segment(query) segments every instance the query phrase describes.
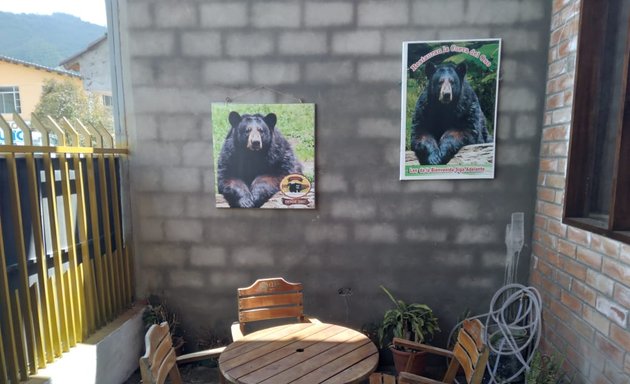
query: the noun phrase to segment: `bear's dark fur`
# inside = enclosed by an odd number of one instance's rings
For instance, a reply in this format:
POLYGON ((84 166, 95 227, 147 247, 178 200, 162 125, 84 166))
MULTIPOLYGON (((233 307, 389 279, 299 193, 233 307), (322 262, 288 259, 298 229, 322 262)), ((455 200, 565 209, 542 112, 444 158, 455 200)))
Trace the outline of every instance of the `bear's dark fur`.
POLYGON ((252 208, 260 207, 279 191, 279 185, 282 178, 289 174, 296 173, 301 173, 301 165, 296 158, 290 145, 287 141, 275 127, 277 119, 276 115, 272 113, 263 116, 259 114, 247 114, 241 115, 233 111, 229 116, 231 128, 225 140, 219 157, 217 174, 218 192, 223 195, 231 207, 252 208))
POLYGON ((467 69, 464 62, 456 66, 449 64, 445 64, 437 67, 431 63, 427 63, 425 71, 428 80, 426 88, 417 100, 412 121, 411 146, 421 164, 428 165, 447 164, 460 149, 465 145, 486 143, 492 140, 486 126, 486 121, 475 92, 465 78, 467 69))

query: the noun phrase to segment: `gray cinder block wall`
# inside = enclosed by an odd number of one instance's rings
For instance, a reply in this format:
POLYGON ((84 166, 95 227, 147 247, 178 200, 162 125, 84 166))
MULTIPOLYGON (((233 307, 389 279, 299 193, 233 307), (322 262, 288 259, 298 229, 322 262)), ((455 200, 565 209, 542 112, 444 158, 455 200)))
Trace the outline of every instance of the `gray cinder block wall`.
MULTIPOLYGON (((138 297, 157 292, 180 310, 183 324, 192 334, 211 328, 226 335, 230 323, 236 319, 235 289, 261 277, 280 276, 305 283, 306 311, 324 321, 359 326, 379 319, 390 304, 378 285, 386 286, 402 299, 429 304, 440 318, 443 331, 437 343, 444 339, 458 316, 467 309, 475 313, 486 312, 493 293, 502 285, 505 253, 504 230, 512 212, 526 212, 526 240, 531 238, 547 59, 550 2, 544 0, 258 1, 202 1, 126 0, 122 43, 129 50, 125 63, 130 66, 131 94, 128 101, 135 121, 129 129, 131 197, 138 297), (496 179, 492 180, 428 181, 399 181, 401 41, 482 38, 503 38, 497 133, 496 179), (235 210, 215 209, 210 105, 259 86, 266 86, 316 104, 317 210, 307 211, 235 210), (352 296, 340 297, 339 288, 351 288, 352 296)), ((238 99, 242 102, 296 102, 291 98, 262 90, 238 99)), ((530 247, 529 241, 522 254, 520 281, 527 282, 530 247)))

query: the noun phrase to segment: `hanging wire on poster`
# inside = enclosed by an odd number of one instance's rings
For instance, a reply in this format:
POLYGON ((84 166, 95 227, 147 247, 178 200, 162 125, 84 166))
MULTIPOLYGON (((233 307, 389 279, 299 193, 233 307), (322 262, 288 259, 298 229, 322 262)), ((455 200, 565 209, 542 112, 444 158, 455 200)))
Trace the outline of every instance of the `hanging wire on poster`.
POLYGON ((257 86, 259 87, 252 88, 240 93, 233 96, 232 97, 228 96, 225 99, 226 104, 232 103, 237 99, 241 98, 245 96, 253 93, 260 90, 264 90, 286 97, 296 100, 301 104, 304 102, 303 99, 291 94, 282 92, 266 86, 257 86))

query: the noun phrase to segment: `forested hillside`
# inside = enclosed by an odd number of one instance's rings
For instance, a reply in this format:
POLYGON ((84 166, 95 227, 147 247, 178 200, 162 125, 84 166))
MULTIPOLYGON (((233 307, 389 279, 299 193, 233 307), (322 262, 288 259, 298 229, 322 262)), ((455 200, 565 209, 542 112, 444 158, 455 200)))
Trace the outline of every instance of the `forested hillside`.
POLYGON ((17 14, 0 12, 0 55, 6 56, 51 67, 57 67, 61 61, 79 52, 106 33, 105 27, 85 22, 78 18, 67 14, 57 13, 51 15, 17 14))

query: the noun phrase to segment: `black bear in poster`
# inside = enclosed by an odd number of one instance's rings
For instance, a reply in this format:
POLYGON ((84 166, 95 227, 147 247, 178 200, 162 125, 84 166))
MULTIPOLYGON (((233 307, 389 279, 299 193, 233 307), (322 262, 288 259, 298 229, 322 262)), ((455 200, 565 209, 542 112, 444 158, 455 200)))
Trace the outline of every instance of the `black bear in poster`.
POLYGON ((465 79, 467 68, 465 63, 461 63, 456 66, 452 64, 445 64, 437 66, 430 62, 425 66, 425 73, 427 77, 427 86, 416 102, 415 111, 412 119, 411 142, 411 148, 422 165, 430 165, 447 164, 460 149, 465 145, 486 143, 492 140, 487 128, 485 117, 481 109, 478 98, 470 85, 465 79))
POLYGON ((224 142, 218 161, 217 180, 219 193, 223 195, 231 207, 250 208, 259 208, 279 191, 280 181, 289 174, 302 172, 302 168, 287 140, 283 137, 276 127, 277 117, 275 113, 270 113, 265 116, 258 114, 240 114, 233 111, 229 115, 229 120, 231 127, 224 142))

